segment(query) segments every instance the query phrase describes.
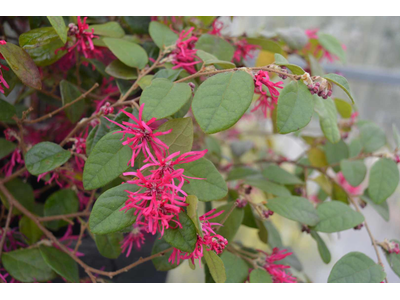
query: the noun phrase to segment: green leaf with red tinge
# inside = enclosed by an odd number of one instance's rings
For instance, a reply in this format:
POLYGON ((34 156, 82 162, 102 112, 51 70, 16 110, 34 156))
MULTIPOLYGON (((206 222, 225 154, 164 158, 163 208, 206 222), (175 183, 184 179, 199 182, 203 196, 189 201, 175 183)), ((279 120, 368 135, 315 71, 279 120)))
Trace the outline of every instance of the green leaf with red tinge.
POLYGON ((22 82, 26 85, 35 89, 41 90, 42 86, 40 73, 35 63, 26 51, 18 46, 11 43, 8 43, 4 45, 0 45, 0 52, 6 61, 9 66, 22 82))

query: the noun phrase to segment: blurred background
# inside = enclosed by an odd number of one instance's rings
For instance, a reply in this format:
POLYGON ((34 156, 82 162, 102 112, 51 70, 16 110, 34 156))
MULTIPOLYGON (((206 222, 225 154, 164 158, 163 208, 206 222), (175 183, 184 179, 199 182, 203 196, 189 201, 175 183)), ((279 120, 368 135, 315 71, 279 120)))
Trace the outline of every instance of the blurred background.
MULTIPOLYGON (((354 96, 360 119, 367 119, 373 121, 384 129, 388 137, 388 141, 392 146, 392 123, 400 128, 400 17, 232 17, 220 17, 220 21, 224 22, 223 34, 229 36, 238 36, 244 34, 251 37, 262 35, 268 37, 280 28, 297 27, 303 30, 312 29, 318 29, 322 32, 331 34, 346 46, 347 64, 343 65, 339 62, 321 64, 327 73, 339 71, 348 79, 354 96)), ((333 265, 344 255, 352 251, 361 251, 376 261, 376 256, 365 227, 359 231, 349 230, 335 234, 321 234, 332 254, 331 262, 327 265, 323 263, 318 253, 315 242, 310 235, 300 232, 296 223, 286 219, 281 218, 275 214, 271 219, 280 232, 285 245, 296 249, 296 253, 303 266, 303 270, 312 282, 326 282, 333 265)), ((400 193, 398 189, 388 200, 390 211, 390 223, 383 220, 372 207, 366 207, 363 212, 376 239, 382 241, 386 238, 400 239, 400 193)), ((274 150, 292 159, 296 159, 304 150, 305 146, 302 141, 291 136, 281 136, 273 136, 274 142, 274 150)), ((167 274, 167 282, 204 282, 204 271, 198 267, 192 272, 188 264, 184 263, 167 274)), ((262 248, 266 245, 260 243, 257 234, 257 230, 242 226, 235 238, 245 245, 262 248)), ((305 133, 310 134, 320 134, 319 120, 313 120, 306 128, 305 133)), ((400 280, 388 266, 383 253, 381 252, 389 282, 400 282, 400 280)), ((290 56, 289 61, 302 66, 302 61, 294 56, 290 56)), ((376 159, 366 159, 367 167, 371 166, 376 159)), ((256 65, 256 58, 252 61, 248 61, 249 65, 256 65)), ((366 178, 364 186, 369 182, 366 178)), ((314 189, 310 183, 309 189, 314 189)))

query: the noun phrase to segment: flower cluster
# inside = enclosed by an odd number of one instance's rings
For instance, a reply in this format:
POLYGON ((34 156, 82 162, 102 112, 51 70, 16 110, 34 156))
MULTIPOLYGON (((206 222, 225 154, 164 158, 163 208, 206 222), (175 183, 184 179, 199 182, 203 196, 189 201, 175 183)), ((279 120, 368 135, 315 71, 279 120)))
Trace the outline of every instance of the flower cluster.
POLYGON ((270 81, 269 77, 268 72, 260 70, 255 76, 254 79, 255 84, 255 88, 254 92, 260 95, 256 102, 256 106, 252 109, 252 113, 260 108, 263 113, 265 118, 267 117, 267 109, 273 110, 278 101, 279 93, 278 88, 282 89, 283 81, 275 82, 270 81), (267 86, 266 87, 269 93, 268 96, 267 91, 264 90, 263 86, 267 86))
POLYGON ((79 15, 77 18, 77 25, 70 23, 68 27, 68 34, 71 38, 71 42, 67 42, 65 46, 57 50, 57 52, 63 50, 67 50, 69 54, 76 48, 78 52, 83 54, 85 58, 95 58, 96 56, 101 55, 101 51, 95 48, 92 40, 99 37, 94 35, 94 29, 88 31, 90 26, 86 23, 87 17, 84 18, 82 23, 81 17, 79 15))
POLYGON ((176 263, 179 264, 181 259, 182 260, 190 259, 193 265, 197 259, 200 265, 201 258, 203 257, 204 250, 209 251, 214 251, 218 254, 222 253, 228 243, 228 242, 224 237, 220 235, 215 233, 215 229, 212 227, 221 226, 223 225, 208 221, 221 215, 225 211, 216 212, 216 208, 202 215, 199 219, 201 228, 201 235, 197 234, 197 239, 195 249, 192 253, 187 253, 175 248, 171 254, 168 261, 172 263, 176 263))
POLYGON ((265 262, 262 267, 271 275, 274 283, 295 283, 297 282, 296 278, 291 275, 290 273, 285 271, 285 270, 290 268, 290 266, 279 264, 275 264, 275 262, 282 260, 288 256, 293 255, 285 249, 281 250, 275 247, 270 255, 262 250, 257 250, 265 255, 265 262))
POLYGON ((197 50, 195 48, 195 43, 197 42, 198 38, 192 35, 194 27, 192 27, 186 31, 184 29, 179 35, 179 37, 176 43, 175 48, 170 54, 169 58, 174 65, 173 69, 183 68, 185 70, 189 73, 192 74, 196 73, 196 68, 193 66, 201 62, 196 60, 197 59, 196 54, 197 50))
MULTIPOLYGON (((9 86, 3 76, 2 69, 6 70, 4 71, 9 71, 9 69, 5 66, 0 63, 0 93, 3 93, 4 95, 4 88, 9 88, 9 86)), ((0 40, 0 45, 5 45, 6 43, 6 41, 2 40, 0 40)), ((0 59, 3 59, 4 61, 4 58, 0 52, 0 59)))
POLYGON ((246 39, 242 39, 234 43, 234 45, 236 48, 233 57, 233 61, 239 63, 243 60, 254 58, 255 52, 259 47, 259 46, 251 44, 248 43, 246 39))
POLYGON ((142 119, 144 104, 140 107, 138 118, 131 113, 122 110, 121 112, 125 114, 136 123, 124 122, 121 124, 107 118, 106 119, 111 122, 120 127, 122 130, 116 133, 123 133, 123 137, 122 140, 127 139, 121 144, 125 145, 129 145, 133 152, 130 163, 133 168, 135 162, 135 158, 142 152, 147 162, 150 157, 152 161, 157 161, 154 157, 153 153, 160 156, 164 156, 168 147, 168 146, 157 137, 171 132, 171 130, 163 132, 154 132, 154 128, 151 128, 151 124, 155 122, 157 118, 153 118, 146 122, 142 119))

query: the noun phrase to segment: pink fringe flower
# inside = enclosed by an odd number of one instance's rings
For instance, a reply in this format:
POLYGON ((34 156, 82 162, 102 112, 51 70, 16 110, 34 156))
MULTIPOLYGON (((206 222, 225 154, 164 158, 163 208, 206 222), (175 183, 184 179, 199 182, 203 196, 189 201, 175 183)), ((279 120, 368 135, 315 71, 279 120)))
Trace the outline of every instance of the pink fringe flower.
POLYGON ((223 29, 224 25, 225 24, 217 19, 215 19, 212 24, 212 30, 208 32, 208 33, 212 35, 221 36, 221 30, 223 29))
POLYGON ((256 45, 249 44, 245 38, 234 43, 234 45, 236 48, 233 56, 233 60, 231 61, 235 62, 240 63, 242 59, 244 60, 252 58, 254 58, 254 52, 260 47, 256 45))
POLYGON ((162 156, 163 156, 168 148, 166 144, 156 137, 162 135, 169 134, 173 129, 167 131, 154 133, 150 125, 156 121, 156 118, 152 118, 147 122, 144 121, 142 117, 143 112, 144 104, 142 104, 139 111, 139 117, 137 118, 132 114, 123 110, 121 111, 134 121, 134 123, 127 122, 123 121, 122 125, 116 122, 105 117, 109 121, 120 127, 122 130, 115 133, 123 133, 123 137, 122 141, 126 136, 126 140, 121 143, 124 145, 128 145, 133 151, 132 157, 130 161, 131 166, 134 167, 135 158, 142 152, 145 158, 151 158, 154 162, 155 159, 152 153, 152 150, 162 156))
POLYGON ((254 92, 261 95, 256 102, 256 106, 252 109, 251 113, 259 109, 263 112, 265 118, 267 114, 268 109, 273 110, 277 103, 280 92, 276 89, 278 88, 282 89, 283 82, 281 81, 277 82, 273 82, 269 80, 268 72, 260 70, 254 77, 255 84, 255 88, 254 92), (263 88, 263 84, 268 88, 269 96, 263 88))
POLYGON ((220 215, 225 211, 221 211, 215 214, 216 208, 204 214, 199 219, 201 225, 202 235, 203 236, 197 235, 197 241, 195 246, 195 250, 191 253, 187 253, 175 248, 171 254, 168 261, 173 264, 175 263, 179 264, 181 259, 182 260, 190 259, 193 265, 197 259, 200 266, 201 258, 203 257, 204 249, 207 251, 214 251, 218 254, 222 253, 228 242, 224 237, 220 235, 215 233, 213 227, 218 226, 223 226, 218 223, 208 221, 220 215))
POLYGON ((17 167, 18 170, 24 166, 24 161, 22 157, 21 150, 18 148, 17 148, 12 152, 10 161, 5 164, 1 170, 0 168, 0 172, 5 174, 6 177, 11 175, 13 172, 14 167, 17 167))
MULTIPOLYGON (((317 58, 320 54, 320 58, 319 60, 327 59, 331 63, 339 59, 338 57, 332 54, 327 50, 320 44, 318 42, 318 46, 313 47, 310 41, 305 47, 305 49, 311 51, 313 50, 313 55, 317 58)), ((318 36, 317 33, 320 29, 309 29, 311 30, 306 30, 305 32, 309 39, 314 40, 318 40, 318 36)), ((346 49, 345 45, 341 45, 343 49, 346 49)))
POLYGON ((284 249, 280 250, 275 247, 272 252, 273 253, 269 254, 263 251, 259 250, 258 251, 266 255, 265 262, 263 266, 266 271, 271 275, 274 283, 295 283, 297 282, 296 278, 291 275, 290 273, 285 271, 285 270, 290 268, 290 266, 278 264, 275 264, 276 261, 279 261, 293 254, 290 252, 284 253, 288 250, 284 249))
POLYGON ((184 29, 179 35, 179 37, 176 43, 176 47, 170 55, 171 62, 175 65, 172 69, 184 68, 188 73, 193 74, 197 72, 194 66, 202 61, 197 61, 195 45, 198 39, 197 37, 191 35, 194 28, 193 26, 185 32, 184 29))
POLYGON ((127 258, 130 254, 133 247, 134 245, 136 249, 140 249, 142 244, 144 244, 145 240, 144 233, 143 235, 144 228, 134 223, 132 231, 127 235, 125 237, 121 245, 122 253, 124 253, 127 249, 126 256, 127 258))

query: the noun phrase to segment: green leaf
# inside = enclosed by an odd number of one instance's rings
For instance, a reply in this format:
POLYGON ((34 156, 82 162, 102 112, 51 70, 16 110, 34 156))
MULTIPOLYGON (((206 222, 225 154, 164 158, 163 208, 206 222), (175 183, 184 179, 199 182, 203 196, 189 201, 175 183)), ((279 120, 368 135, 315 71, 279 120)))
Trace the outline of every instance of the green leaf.
POLYGON ((268 200, 267 205, 268 209, 273 211, 278 214, 288 219, 302 223, 307 225, 314 226, 318 223, 320 219, 317 212, 314 207, 309 201, 309 200, 302 197, 292 196, 285 197, 281 197, 270 199, 268 200))
POLYGON ((125 34, 125 33, 123 29, 118 22, 106 22, 108 23, 101 24, 91 25, 88 30, 91 31, 94 29, 94 34, 97 35, 115 38, 122 38, 125 34))
POLYGON ((173 82, 173 81, 177 80, 177 79, 182 72, 184 70, 180 69, 175 69, 177 70, 169 69, 163 69, 159 71, 154 75, 153 79, 161 78, 165 78, 173 82))
MULTIPOLYGON (((33 211, 35 205, 34 200, 34 194, 32 186, 18 178, 12 179, 14 180, 9 181, 4 184, 7 189, 15 199, 31 212, 33 211)), ((0 197, 4 205, 8 210, 9 206, 8 201, 4 194, 0 190, 0 197)), ((19 215, 20 211, 14 207, 13 212, 14 215, 19 215)))
MULTIPOLYGON (((15 150, 17 146, 16 144, 9 141, 4 138, 0 138, 0 159, 1 159, 7 156, 15 150)), ((0 100, 0 112, 1 110, 1 101, 3 100, 0 100)))
POLYGON ((42 230, 36 225, 36 223, 29 218, 25 216, 24 216, 20 219, 19 224, 19 230, 24 236, 29 244, 31 245, 35 243, 40 240, 40 239, 43 234, 42 230))
POLYGON ((198 199, 196 196, 192 195, 188 195, 186 198, 186 203, 188 203, 189 204, 186 209, 187 209, 187 213, 188 217, 192 220, 196 228, 197 232, 201 235, 202 235, 201 226, 198 215, 197 210, 198 212, 198 199))
POLYGON ((145 67, 148 62, 148 57, 146 51, 142 47, 135 43, 127 41, 123 39, 111 38, 104 38, 103 41, 111 51, 121 62, 130 67, 142 69, 145 67))
POLYGON ((151 82, 154 76, 155 75, 147 75, 143 77, 138 81, 138 84, 142 90, 143 90, 152 84, 151 83, 151 82))
MULTIPOLYGON (((67 51, 55 51, 58 49, 64 47, 65 43, 61 40, 58 34, 53 27, 42 27, 27 32, 20 35, 19 39, 19 43, 21 47, 25 50, 37 65, 42 67, 50 65, 57 61, 67 53, 67 51)), ((38 80, 40 77, 38 74, 38 80)))
MULTIPOLYGON (((393 271, 400 277, 400 254, 392 253, 385 252, 385 255, 388 262, 393 271)), ((400 244, 400 241, 392 239, 391 242, 396 242, 394 243, 400 244)))
POLYGON ((101 255, 107 258, 114 259, 118 258, 121 253, 121 244, 124 238, 122 233, 120 232, 116 232, 112 233, 103 235, 94 235, 95 242, 98 250, 101 255))
POLYGON ((377 211, 380 216, 386 221, 389 221, 390 217, 389 209, 388 205, 386 201, 381 202, 380 204, 376 204, 375 202, 371 200, 368 194, 368 192, 367 192, 360 198, 364 201, 369 205, 376 211, 377 211))
POLYGON ((323 33, 318 33, 318 40, 321 45, 332 54, 338 57, 339 57, 340 61, 345 64, 346 62, 346 55, 344 50, 341 44, 336 38, 331 35, 323 33))
POLYGON ((115 78, 127 80, 130 80, 137 79, 138 75, 137 74, 137 70, 126 65, 119 60, 115 60, 112 62, 106 67, 105 72, 111 76, 115 78))
POLYGON ((273 195, 278 196, 290 196, 291 194, 289 190, 284 186, 264 179, 252 178, 250 179, 246 179, 245 183, 255 187, 265 192, 270 193, 273 195))
MULTIPOLYGON (((21 80, 23 84, 38 90, 41 90, 42 86, 41 80, 41 76, 37 67, 31 57, 29 51, 28 53, 18 46, 11 43, 8 43, 4 45, 0 45, 0 52, 6 61, 8 65, 19 79, 21 80)), ((20 38, 23 36, 21 34, 20 38)))
POLYGON ((57 144, 50 142, 42 142, 33 146, 26 154, 25 159, 26 166, 29 172, 33 175, 38 175, 47 172, 51 171, 67 162, 71 156, 71 152, 65 150, 57 144))
POLYGON ((250 274, 250 283, 272 283, 272 276, 263 269, 259 268, 256 269, 254 269, 250 274))
POLYGON ((213 35, 207 34, 203 34, 196 43, 196 49, 204 51, 214 56, 218 59, 224 61, 230 62, 232 60, 235 49, 231 44, 224 39, 220 37, 213 35))
POLYGON ((64 44, 67 42, 67 38, 68 30, 65 24, 64 20, 62 16, 47 16, 48 19, 50 23, 53 27, 64 44))
POLYGON ((283 134, 296 131, 306 126, 311 120, 313 113, 314 104, 312 96, 306 85, 302 82, 292 81, 282 90, 278 99, 277 114, 277 123, 278 131, 283 134))
POLYGON ((143 34, 148 34, 149 25, 151 20, 151 16, 124 16, 120 19, 122 19, 125 24, 126 22, 127 28, 128 26, 128 31, 131 31, 132 33, 143 34))
POLYGON ((116 232, 133 224, 136 219, 133 208, 127 211, 121 211, 121 208, 125 206, 125 203, 128 198, 128 194, 126 191, 134 192, 138 190, 138 186, 130 184, 122 184, 106 191, 98 198, 93 207, 89 220, 89 226, 91 231, 95 234, 102 235, 116 232))
POLYGON ((206 178, 201 180, 195 179, 190 179, 190 183, 184 183, 183 190, 188 194, 197 196, 200 201, 204 201, 206 202, 220 199, 226 196, 228 191, 227 185, 221 175, 216 168, 213 163, 208 160, 204 158, 200 159, 180 166, 184 169, 184 175, 186 176, 198 178, 206 178))
POLYGON ((227 181, 237 180, 240 179, 244 179, 250 176, 260 174, 259 171, 249 167, 235 167, 229 172, 227 177, 227 181))
POLYGON ((221 223, 225 219, 223 226, 219 227, 216 232, 221 235, 229 241, 227 242, 233 242, 235 236, 239 228, 242 223, 244 216, 244 210, 236 207, 232 210, 232 207, 235 206, 235 203, 229 203, 224 205, 217 208, 215 212, 225 211, 221 215, 212 220, 217 223, 221 223), (227 219, 226 217, 229 212, 231 212, 227 219))
POLYGON ((158 128, 156 132, 160 132, 167 131, 172 129, 172 132, 168 134, 157 137, 169 147, 169 151, 171 154, 180 151, 181 154, 191 151, 193 142, 193 124, 192 120, 189 116, 188 118, 183 118, 170 120, 164 123, 158 128))
POLYGON ((275 53, 275 60, 274 64, 287 67, 293 74, 298 75, 303 75, 305 72, 302 68, 296 65, 292 64, 289 63, 284 56, 280 55, 282 54, 275 53))
POLYGON ((316 231, 329 233, 342 231, 353 228, 358 225, 364 222, 364 218, 362 214, 352 209, 347 205, 341 202, 337 201, 333 201, 329 202, 325 202, 321 204, 317 207, 317 211, 320 219, 320 221, 314 228, 316 231))
POLYGON ((254 94, 254 85, 252 77, 247 73, 243 71, 238 71, 226 73, 218 74, 209 78, 201 84, 196 93, 193 100, 192 107, 193 113, 202 130, 210 134, 225 130, 233 126, 241 117, 246 111, 250 105, 254 94))
MULTIPOLYGON (((79 201, 76 194, 73 190, 69 189, 64 189, 56 192, 49 196, 45 203, 44 208, 44 216, 46 217, 60 215, 69 214, 77 212, 79 208, 79 201)), ((55 220, 53 221, 46 222, 46 226, 52 230, 57 230, 61 227, 68 225, 67 221, 61 220, 55 220)))
POLYGON ((213 65, 221 69, 229 69, 234 68, 237 66, 233 63, 228 61, 224 61, 220 60, 216 57, 213 55, 202 50, 198 50, 196 53, 197 56, 203 61, 205 65, 213 65))
MULTIPOLYGON (((349 158, 349 150, 347 144, 342 140, 338 141, 340 142, 334 143, 334 144, 329 141, 328 140, 324 146, 325 154, 327 160, 330 165, 333 164, 340 163, 341 160, 349 158)), ((335 172, 338 172, 341 168, 338 166, 334 168, 335 172)))
POLYGON ((154 117, 160 119, 170 116, 181 109, 186 103, 192 95, 191 89, 189 85, 185 83, 174 83, 169 80, 164 78, 152 80, 151 85, 146 88, 143 92, 140 99, 140 104, 144 104, 143 115, 144 119, 148 120, 154 117))
POLYGON ((85 164, 83 175, 83 185, 86 190, 92 190, 103 186, 116 178, 129 168, 128 163, 132 155, 132 149, 128 146, 123 146, 122 143, 123 133, 118 133, 110 132, 100 139, 100 140, 93 148, 85 164))
POLYGON ((351 161, 353 160, 342 160, 340 163, 341 170, 345 178, 350 184, 351 186, 356 187, 360 185, 363 181, 366 175, 367 171, 367 169, 363 161, 361 160, 351 161))
POLYGON ((244 215, 242 223, 242 225, 244 225, 251 228, 256 228, 257 230, 258 226, 255 217, 252 210, 251 205, 246 205, 243 210, 244 210, 244 215))
MULTIPOLYGON (((168 271, 177 267, 179 264, 174 263, 174 264, 170 263, 168 260, 172 252, 172 250, 163 255, 152 259, 152 261, 157 271, 168 271)), ((163 237, 157 237, 154 242, 151 254, 153 255, 165 250, 172 247, 171 246, 171 245, 165 241, 163 237)), ((180 263, 182 262, 181 260, 180 263)))
POLYGON ((213 251, 204 251, 203 255, 208 267, 210 273, 212 277, 216 283, 223 283, 225 282, 227 278, 224 264, 221 258, 213 251))
POLYGON ((262 171, 263 176, 268 179, 276 183, 281 184, 287 185, 296 184, 303 184, 303 181, 301 180, 296 176, 283 169, 277 165, 273 164, 272 164, 268 166, 262 171))
POLYGON ((368 193, 371 198, 376 204, 380 204, 393 194, 397 187, 399 183, 399 171, 396 164, 393 160, 386 158, 382 158, 375 162, 371 169, 369 179, 368 193))
POLYGON ((225 252, 221 255, 221 259, 224 265, 226 274, 226 279, 225 283, 243 283, 246 279, 248 276, 248 271, 249 267, 245 261, 241 258, 228 251, 223 251, 225 252))
POLYGON ((326 100, 316 95, 313 96, 314 102, 314 109, 319 116, 320 126, 326 138, 332 143, 337 143, 341 138, 341 137, 337 123, 337 111, 334 103, 331 98, 326 99, 326 100))
POLYGON ((383 281, 386 275, 381 266, 377 264, 370 258, 364 254, 359 252, 350 252, 341 258, 333 267, 328 279, 328 283, 379 283, 383 281))
POLYGON ((73 283, 79 283, 79 272, 77 263, 67 254, 53 247, 48 247, 41 244, 39 248, 44 261, 57 273, 62 277, 73 283))
POLYGON ((154 42, 160 49, 164 49, 164 48, 175 44, 178 38, 178 35, 170 29, 170 28, 163 24, 155 21, 151 21, 149 27, 149 33, 154 42))
POLYGON ((268 39, 260 38, 246 38, 247 42, 250 44, 261 46, 262 50, 268 51, 269 52, 283 54, 284 52, 279 44, 279 43, 276 42, 268 39))
POLYGON ((354 98, 353 98, 349 84, 346 78, 342 76, 332 73, 331 73, 323 76, 323 78, 327 79, 328 81, 337 85, 338 86, 348 95, 354 105, 354 98))
POLYGON ((331 256, 330 252, 322 238, 321 238, 315 230, 311 230, 311 232, 310 232, 312 237, 317 243, 318 251, 324 263, 329 264, 329 263, 331 260, 331 256))
POLYGON ((373 123, 369 123, 362 126, 361 125, 360 132, 361 144, 362 144, 364 152, 369 153, 371 153, 378 150, 385 145, 386 141, 386 136, 384 131, 377 125, 373 123))
MULTIPOLYGON (((109 129, 105 123, 109 123, 106 119, 102 118, 100 120, 100 124, 93 128, 89 133, 86 142, 86 152, 88 156, 89 156, 93 148, 101 138, 111 131, 109 129)), ((116 129, 117 128, 113 129, 116 130, 116 129)))
MULTIPOLYGON (((63 79, 60 83, 60 92, 62 100, 63 105, 65 105, 71 102, 81 96, 82 94, 78 88, 78 87, 63 79)), ((66 108, 65 111, 68 118, 72 123, 75 123, 80 120, 84 111, 85 107, 84 98, 76 103, 66 108)))
POLYGON ((190 253, 194 251, 197 240, 197 235, 195 225, 191 219, 190 219, 186 213, 182 212, 179 215, 179 220, 182 225, 182 229, 174 223, 170 223, 173 227, 168 228, 164 233, 164 240, 172 246, 184 252, 190 253))
POLYGON ((395 143, 395 147, 398 148, 400 148, 400 135, 398 130, 395 124, 393 124, 392 127, 393 131, 393 135, 395 143))
POLYGON ((347 119, 351 117, 352 111, 352 107, 349 103, 344 100, 338 98, 334 98, 335 105, 337 110, 341 116, 343 118, 347 119))
POLYGON ((53 279, 56 277, 56 273, 52 270, 44 260, 38 248, 27 248, 4 253, 1 258, 4 267, 11 276, 16 279, 22 282, 45 282, 53 279))
POLYGON ((350 143, 348 147, 349 153, 349 158, 357 157, 361 152, 362 150, 362 146, 361 142, 359 138, 354 138, 350 143))

